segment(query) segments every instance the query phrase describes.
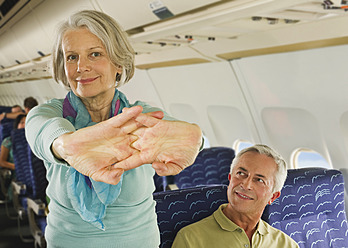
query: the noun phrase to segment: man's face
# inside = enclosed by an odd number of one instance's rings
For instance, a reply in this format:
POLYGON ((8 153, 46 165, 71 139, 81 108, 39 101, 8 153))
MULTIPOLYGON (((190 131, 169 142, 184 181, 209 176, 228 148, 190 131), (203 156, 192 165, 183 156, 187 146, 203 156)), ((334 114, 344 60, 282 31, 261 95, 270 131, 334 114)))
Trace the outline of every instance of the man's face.
POLYGON ((20 112, 23 110, 19 107, 12 107, 11 112, 14 113, 20 112))
POLYGON ((242 154, 239 161, 233 169, 231 174, 229 174, 228 199, 233 209, 239 213, 248 214, 262 213, 266 205, 273 202, 277 198, 280 196, 280 192, 273 193, 274 180, 277 170, 277 165, 271 157, 252 151, 242 154))

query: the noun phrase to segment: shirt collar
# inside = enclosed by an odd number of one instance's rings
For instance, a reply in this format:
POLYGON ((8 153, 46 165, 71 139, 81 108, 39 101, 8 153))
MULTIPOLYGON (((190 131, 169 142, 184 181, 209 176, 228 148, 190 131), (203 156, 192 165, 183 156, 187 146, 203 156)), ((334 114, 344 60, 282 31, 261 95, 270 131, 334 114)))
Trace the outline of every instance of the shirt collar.
MULTIPOLYGON (((238 231, 243 230, 243 229, 234 223, 234 222, 227 218, 223 212, 223 209, 228 205, 226 204, 228 203, 220 205, 220 206, 217 211, 214 212, 213 215, 216 221, 220 226, 223 230, 234 232, 232 231, 238 231)), ((262 235, 265 235, 269 233, 269 227, 264 221, 260 219, 256 232, 262 235)))

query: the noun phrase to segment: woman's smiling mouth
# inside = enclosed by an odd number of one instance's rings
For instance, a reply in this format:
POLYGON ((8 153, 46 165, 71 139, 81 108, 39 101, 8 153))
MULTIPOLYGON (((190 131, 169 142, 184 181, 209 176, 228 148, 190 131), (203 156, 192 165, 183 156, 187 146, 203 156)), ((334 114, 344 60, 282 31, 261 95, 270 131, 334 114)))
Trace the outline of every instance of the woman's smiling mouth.
POLYGON ((91 78, 77 79, 76 81, 81 84, 87 84, 96 80, 98 77, 95 77, 91 78))

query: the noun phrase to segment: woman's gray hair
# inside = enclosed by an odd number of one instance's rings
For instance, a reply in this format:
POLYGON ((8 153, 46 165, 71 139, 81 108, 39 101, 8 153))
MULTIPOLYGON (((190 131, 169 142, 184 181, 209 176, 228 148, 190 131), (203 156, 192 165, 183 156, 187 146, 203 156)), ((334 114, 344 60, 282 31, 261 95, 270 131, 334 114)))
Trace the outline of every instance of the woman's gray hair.
POLYGON ((249 147, 246 148, 240 151, 236 156, 233 161, 231 165, 230 172, 232 173, 233 168, 237 165, 242 155, 248 152, 256 152, 260 154, 263 154, 271 158, 273 158, 278 167, 277 173, 276 173, 274 178, 275 178, 274 182, 273 193, 281 190, 284 184, 287 177, 287 168, 286 163, 282 156, 277 152, 271 148, 266 145, 260 144, 256 144, 256 145, 249 147))
POLYGON ((134 76, 134 55, 135 53, 129 42, 126 34, 117 22, 113 18, 106 14, 95 10, 83 10, 72 15, 64 22, 58 28, 56 41, 52 53, 52 61, 53 77, 56 81, 64 84, 65 86, 70 87, 65 74, 64 65, 64 56, 62 48, 62 40, 66 31, 75 29, 86 28, 100 39, 104 45, 109 58, 115 66, 122 66, 123 70, 122 75, 118 74, 116 77, 115 81, 117 81, 117 88, 129 81, 134 76))

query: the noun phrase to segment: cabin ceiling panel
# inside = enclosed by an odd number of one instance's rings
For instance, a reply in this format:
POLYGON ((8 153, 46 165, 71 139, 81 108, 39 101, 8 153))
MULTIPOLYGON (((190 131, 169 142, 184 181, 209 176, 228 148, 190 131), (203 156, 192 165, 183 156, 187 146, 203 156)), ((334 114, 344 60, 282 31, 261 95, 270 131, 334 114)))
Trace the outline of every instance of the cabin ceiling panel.
POLYGON ((26 52, 22 48, 18 43, 16 38, 12 30, 9 30, 1 36, 0 43, 0 51, 3 56, 7 59, 8 64, 2 65, 6 67, 16 65, 30 60, 30 58, 26 52))
MULTIPOLYGON (((236 58, 275 52, 303 49, 307 49, 319 45, 310 41, 316 41, 342 38, 348 35, 346 31, 339 28, 345 26, 347 19, 342 20, 348 13, 342 10, 332 9, 323 9, 323 0, 204 0, 198 1, 176 0, 136 0, 120 4, 112 0, 59 0, 30 0, 26 7, 19 11, 11 23, 0 29, 0 33, 7 31, 7 35, 0 35, 0 51, 4 51, 3 55, 4 59, 0 58, 0 64, 7 68, 0 69, 0 75, 15 70, 23 70, 23 62, 29 61, 28 67, 32 67, 32 62, 40 57, 38 50, 45 55, 50 53, 54 38, 57 24, 76 11, 84 9, 91 9, 102 10, 116 18, 128 33, 131 41, 137 53, 136 65, 140 68, 148 68, 208 62, 218 62, 236 58), (174 15, 170 17, 160 14, 164 9, 169 11, 174 15), (20 67, 16 66, 16 60, 22 63, 20 67)), ((332 42, 323 42, 318 46, 332 45, 332 42)), ((15 81, 19 79, 10 77, 15 81)), ((341 43, 346 41, 341 39, 341 43)))
POLYGON ((49 44, 51 48, 53 46, 53 42, 55 38, 57 26, 60 23, 72 14, 80 10, 87 9, 95 9, 94 5, 90 1, 82 0, 73 0, 75 1, 67 0, 58 0, 60 1, 52 0, 46 0, 36 8, 32 11, 38 20, 40 24, 40 26, 46 34, 46 35, 50 40, 49 44))
POLYGON ((48 36, 41 27, 41 25, 37 19, 35 15, 27 15, 16 25, 11 28, 12 31, 19 45, 25 50, 28 55, 30 59, 46 55, 51 53, 52 45, 50 41, 48 36))
POLYGON ((218 0, 202 0, 198 1, 176 0, 175 1, 169 0, 134 0, 115 5, 115 0, 94 0, 100 7, 104 11, 108 14, 114 17, 122 26, 125 30, 129 30, 151 24, 159 21, 165 19, 178 15, 182 14, 189 11, 193 11, 204 6, 224 1, 218 0), (166 12, 169 15, 165 15, 166 12))

